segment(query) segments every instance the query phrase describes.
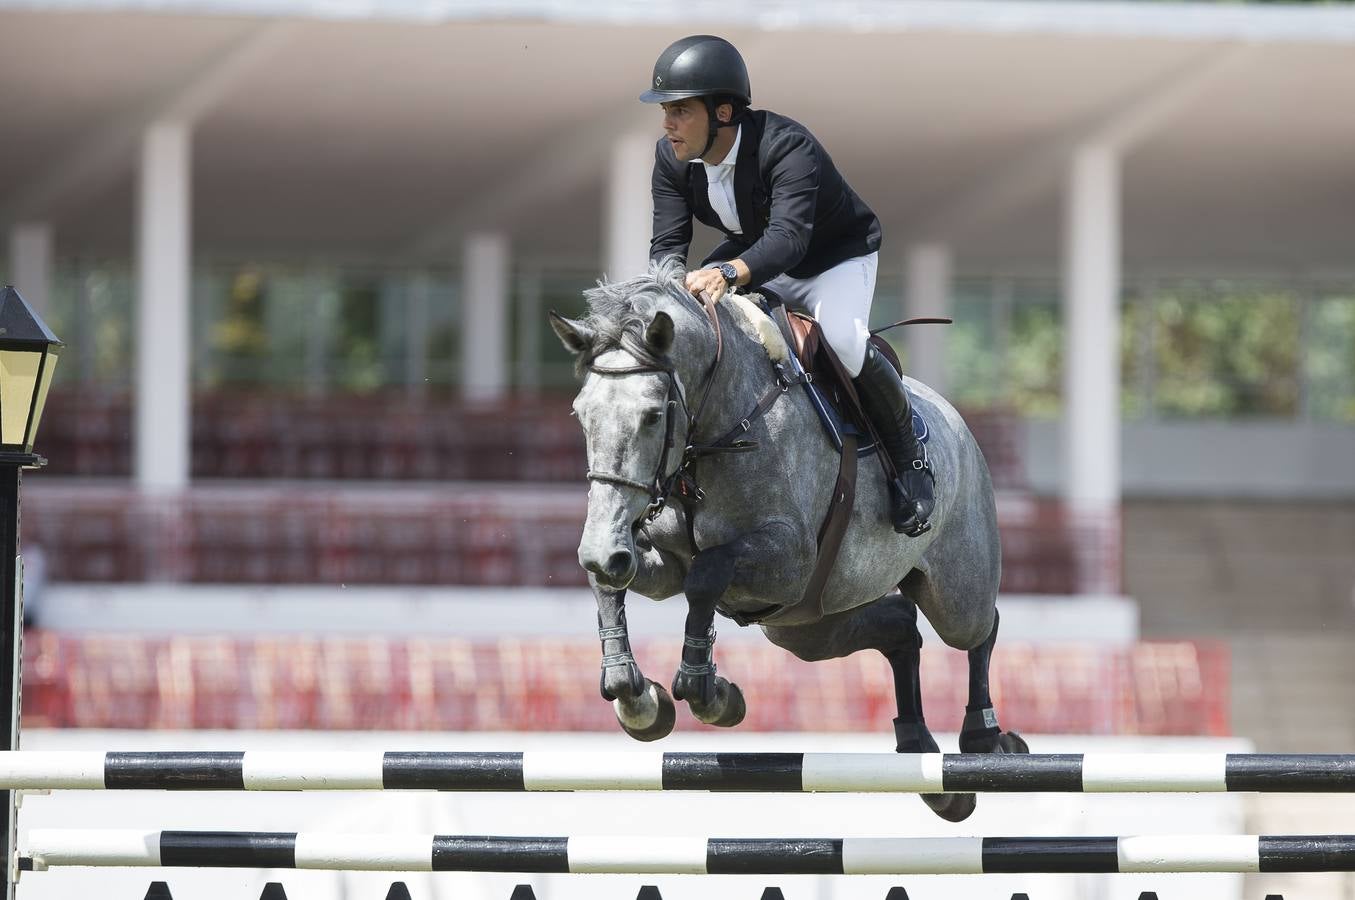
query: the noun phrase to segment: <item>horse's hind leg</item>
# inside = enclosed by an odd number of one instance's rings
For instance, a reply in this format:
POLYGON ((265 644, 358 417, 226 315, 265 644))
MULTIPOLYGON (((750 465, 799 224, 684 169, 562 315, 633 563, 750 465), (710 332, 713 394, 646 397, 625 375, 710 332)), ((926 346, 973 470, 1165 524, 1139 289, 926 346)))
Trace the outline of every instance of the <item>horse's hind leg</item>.
POLYGON ((968 651, 969 673, 969 689, 966 713, 959 738, 959 749, 965 753, 1029 753, 1029 747, 1016 732, 1003 732, 999 725, 989 692, 989 666, 999 627, 999 614, 995 608, 992 631, 982 645, 968 651))
MULTIPOLYGON (((924 720, 919 680, 920 652, 922 639, 917 627, 917 608, 912 599, 895 591, 864 607, 829 616, 811 625, 788 627, 763 626, 770 641, 809 662, 846 656, 859 650, 872 649, 880 651, 887 659, 893 672, 898 713, 894 721, 897 753, 935 753, 940 751, 924 720)), ((934 812, 950 821, 962 821, 973 812, 977 801, 974 794, 938 794, 922 794, 922 799, 934 812)))
MULTIPOLYGON (((890 603, 897 607, 902 627, 898 642, 893 648, 881 648, 893 672, 898 715, 893 721, 896 739, 896 753, 938 753, 939 747, 926 725, 923 713, 920 685, 920 651, 923 641, 917 626, 917 607, 912 601, 896 593, 879 600, 876 605, 890 603)), ((958 822, 969 817, 976 807, 976 795, 972 793, 921 794, 923 800, 936 814, 949 821, 958 822)))

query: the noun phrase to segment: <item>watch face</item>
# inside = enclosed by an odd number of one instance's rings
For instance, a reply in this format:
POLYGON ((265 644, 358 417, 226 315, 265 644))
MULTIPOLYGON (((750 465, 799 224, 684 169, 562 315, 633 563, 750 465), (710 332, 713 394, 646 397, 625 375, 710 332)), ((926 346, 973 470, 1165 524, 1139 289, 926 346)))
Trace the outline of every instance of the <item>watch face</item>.
POLYGON ((719 271, 728 283, 733 284, 737 279, 737 270, 731 263, 724 263, 719 267, 719 271))

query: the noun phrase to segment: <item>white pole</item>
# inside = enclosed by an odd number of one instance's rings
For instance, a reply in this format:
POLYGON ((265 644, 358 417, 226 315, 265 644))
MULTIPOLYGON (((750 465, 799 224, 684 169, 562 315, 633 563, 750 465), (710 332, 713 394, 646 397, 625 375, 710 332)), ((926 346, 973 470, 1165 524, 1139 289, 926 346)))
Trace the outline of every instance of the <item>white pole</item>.
POLYGON ((606 213, 604 220, 605 273, 611 280, 625 280, 636 276, 647 270, 652 229, 653 207, 650 187, 655 155, 656 136, 650 132, 632 132, 617 139, 613 146, 607 181, 606 213))
POLYGON ((149 126, 142 139, 138 217, 139 292, 135 430, 135 480, 141 491, 164 494, 180 491, 187 486, 190 472, 190 391, 189 348, 191 241, 191 129, 182 122, 162 121, 149 126))
POLYGON ((477 233, 465 238, 462 302, 462 392, 467 399, 477 401, 493 400, 505 394, 509 385, 508 345, 507 341, 510 274, 508 238, 499 233, 477 233))
MULTIPOLYGON (((908 248, 905 262, 906 278, 905 317, 949 317, 951 308, 952 261, 949 246, 937 243, 917 243, 908 248)), ((906 329, 907 373, 944 394, 947 388, 945 341, 946 330, 933 326, 911 326, 906 329)))
POLYGON ((10 258, 9 281, 35 312, 44 317, 50 316, 50 301, 53 272, 53 231, 48 223, 15 223, 10 232, 10 258))
POLYGON ((1114 149, 1099 145, 1085 145, 1073 154, 1067 185, 1063 248, 1064 359, 1063 380, 1064 405, 1063 432, 1066 499, 1076 511, 1113 512, 1120 503, 1120 338, 1119 315, 1120 265, 1120 161, 1114 149))

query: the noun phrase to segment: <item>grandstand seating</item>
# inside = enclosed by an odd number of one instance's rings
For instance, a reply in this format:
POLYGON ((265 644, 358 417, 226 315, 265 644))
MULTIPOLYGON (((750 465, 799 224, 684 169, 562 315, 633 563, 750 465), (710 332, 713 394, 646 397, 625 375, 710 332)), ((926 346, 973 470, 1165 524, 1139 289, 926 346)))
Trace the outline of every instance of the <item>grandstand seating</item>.
MULTIPOLYGON (((44 548, 51 580, 75 582, 175 581, 193 583, 532 586, 541 587, 582 586, 586 583, 575 556, 587 502, 583 485, 479 486, 467 484, 309 488, 280 484, 197 484, 182 496, 159 498, 141 495, 126 483, 76 483, 43 477, 25 485, 24 543, 44 548)), ((1003 494, 997 507, 1003 539, 1003 590, 1009 593, 1065 594, 1118 592, 1120 578, 1119 517, 1077 515, 1057 501, 1003 494)))
MULTIPOLYGON (((221 637, 202 636, 146 637, 67 634, 35 630, 25 637, 24 719, 27 727, 531 731, 614 730, 612 711, 596 694, 598 649, 595 641, 561 637, 504 637, 493 641, 449 638, 221 637)), ((1229 732, 1228 652, 1223 644, 1151 641, 1113 650, 1101 645, 1039 645, 1004 643, 993 659, 993 697, 1006 727, 1038 733, 1226 736, 1229 732)), ((801 662, 780 648, 759 642, 731 645, 720 653, 721 671, 740 683, 748 699, 747 731, 887 732, 895 711, 892 680, 886 662, 875 653, 816 663, 801 662)), ((966 703, 967 657, 930 643, 924 647, 921 674, 927 719, 937 731, 957 731, 966 703)), ((637 654, 655 678, 676 668, 681 640, 638 640, 637 654)), ((679 728, 703 728, 684 715, 679 728)))

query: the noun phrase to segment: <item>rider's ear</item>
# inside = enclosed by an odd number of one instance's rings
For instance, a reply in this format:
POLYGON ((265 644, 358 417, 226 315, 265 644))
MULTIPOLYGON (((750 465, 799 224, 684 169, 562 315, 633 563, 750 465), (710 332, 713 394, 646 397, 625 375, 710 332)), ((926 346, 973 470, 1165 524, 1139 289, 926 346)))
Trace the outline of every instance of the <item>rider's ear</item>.
POLYGON ((581 353, 591 345, 594 335, 594 331, 582 322, 565 318, 552 309, 549 313, 551 326, 567 350, 575 354, 581 353))
POLYGON ((670 316, 666 312, 658 311, 646 329, 645 339, 647 346, 659 354, 665 354, 672 347, 674 336, 674 324, 670 316))

